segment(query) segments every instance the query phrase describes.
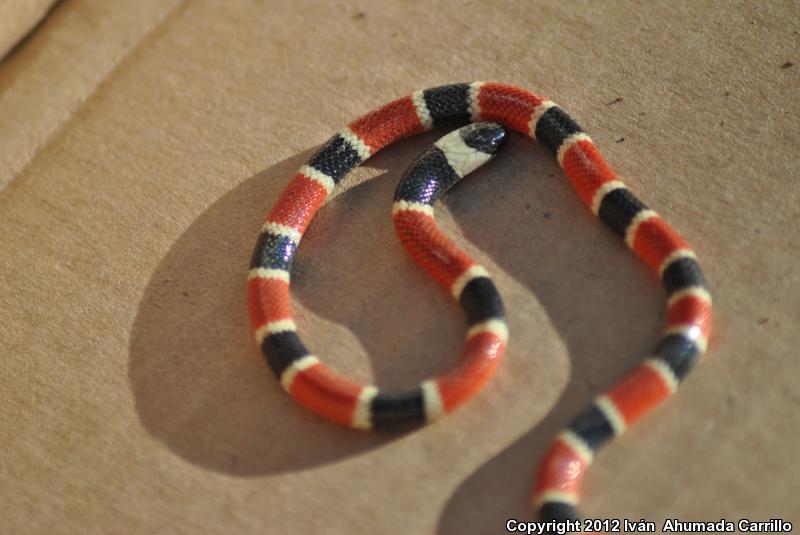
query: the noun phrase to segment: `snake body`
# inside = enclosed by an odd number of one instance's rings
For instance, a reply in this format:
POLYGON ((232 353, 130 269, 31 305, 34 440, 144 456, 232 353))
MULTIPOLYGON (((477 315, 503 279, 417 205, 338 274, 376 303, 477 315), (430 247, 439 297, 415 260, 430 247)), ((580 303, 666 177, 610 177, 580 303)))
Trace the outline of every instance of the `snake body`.
POLYGON ((456 365, 442 375, 407 391, 384 392, 371 385, 357 385, 327 367, 305 347, 298 335, 291 313, 289 286, 291 264, 297 245, 313 216, 337 184, 350 171, 383 147, 437 126, 490 120, 536 140, 552 151, 583 202, 648 265, 663 282, 667 296, 667 319, 664 336, 650 357, 599 398, 556 437, 542 460, 533 493, 534 504, 543 520, 578 519, 577 505, 581 481, 597 450, 671 395, 705 350, 711 327, 711 299, 696 257, 685 240, 623 184, 579 125, 551 101, 521 88, 495 83, 473 82, 429 88, 395 100, 359 118, 329 139, 290 181, 267 218, 253 254, 248 281, 248 302, 254 334, 273 372, 293 398, 311 410, 339 424, 364 429, 383 429, 425 423, 457 407, 478 391, 492 375, 505 350, 507 331, 502 302, 487 272, 453 244, 435 226, 432 207, 436 200, 465 174, 490 158, 505 138, 499 125, 474 125, 471 129, 452 133, 415 161, 397 188, 392 220, 404 245, 414 259, 461 303, 470 326, 464 351, 456 365))

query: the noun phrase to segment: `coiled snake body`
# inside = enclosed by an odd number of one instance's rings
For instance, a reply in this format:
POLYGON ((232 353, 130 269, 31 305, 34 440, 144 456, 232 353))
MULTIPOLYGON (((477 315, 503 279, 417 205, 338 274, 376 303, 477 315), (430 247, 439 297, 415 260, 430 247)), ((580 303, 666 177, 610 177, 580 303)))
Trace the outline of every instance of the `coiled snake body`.
POLYGON ((343 176, 379 150, 396 141, 446 124, 493 121, 540 142, 557 156, 558 162, 587 207, 631 248, 663 282, 667 296, 667 319, 664 337, 647 359, 583 411, 556 437, 541 463, 533 493, 534 505, 544 520, 577 519, 578 488, 596 450, 671 395, 705 350, 711 327, 711 299, 696 257, 685 240, 625 187, 578 124, 550 100, 516 87, 495 83, 473 82, 431 88, 397 99, 353 121, 328 141, 292 178, 267 218, 253 254, 248 281, 248 303, 254 333, 269 365, 284 387, 303 406, 339 424, 365 429, 382 429, 422 424, 456 408, 479 390, 493 374, 505 350, 508 334, 502 302, 487 272, 439 231, 433 219, 433 205, 449 187, 487 160, 502 146, 506 134, 498 124, 478 124, 447 135, 415 161, 397 188, 392 218, 403 244, 415 260, 454 296, 464 309, 469 327, 464 350, 454 368, 407 391, 384 392, 371 385, 358 385, 326 367, 301 341, 291 315, 289 287, 291 263, 298 243, 314 215, 343 176))

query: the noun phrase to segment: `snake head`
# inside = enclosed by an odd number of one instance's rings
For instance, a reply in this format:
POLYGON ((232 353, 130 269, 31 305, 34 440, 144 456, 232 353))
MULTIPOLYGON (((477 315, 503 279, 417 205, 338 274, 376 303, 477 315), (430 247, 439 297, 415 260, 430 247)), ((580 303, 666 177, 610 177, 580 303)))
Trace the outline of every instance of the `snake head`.
POLYGON ((508 139, 508 134, 506 130, 502 125, 492 122, 479 122, 467 125, 459 130, 460 135, 466 145, 472 148, 488 154, 495 154, 505 145, 508 139))

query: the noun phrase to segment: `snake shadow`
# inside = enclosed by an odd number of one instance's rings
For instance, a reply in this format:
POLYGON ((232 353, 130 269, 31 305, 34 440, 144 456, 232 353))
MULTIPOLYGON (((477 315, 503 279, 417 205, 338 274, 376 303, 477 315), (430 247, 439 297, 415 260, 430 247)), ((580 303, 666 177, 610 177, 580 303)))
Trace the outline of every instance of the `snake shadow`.
MULTIPOLYGON (((527 521, 536 519, 529 499, 537 467, 554 436, 586 405, 640 361, 658 339, 663 320, 663 294, 649 271, 603 224, 589 214, 552 157, 542 149, 530 150, 528 141, 515 137, 507 154, 493 162, 493 172, 479 180, 465 181, 460 192, 448 200, 449 209, 468 240, 531 293, 508 294, 506 301, 512 336, 507 359, 537 362, 537 343, 513 315, 532 295, 539 303, 569 352, 568 359, 548 368, 541 363, 537 368, 545 383, 557 383, 565 374, 557 366, 569 366, 568 379, 556 399, 542 398, 532 410, 545 415, 540 422, 484 464, 459 485, 443 509, 438 524, 438 534, 494 533, 511 518, 527 521), (486 224, 486 214, 497 214, 500 224, 486 224)), ((583 483, 588 495, 593 494, 591 476, 583 483)))
MULTIPOLYGON (((129 342, 129 379, 138 416, 147 431, 183 459, 213 471, 246 477, 302 470, 332 462, 376 448, 407 435, 354 432, 330 423, 297 406, 273 377, 251 336, 245 294, 249 258, 264 217, 291 176, 314 152, 310 150, 283 161, 243 181, 201 213, 169 249, 152 274, 139 303, 129 342)), ((391 225, 391 201, 395 183, 412 158, 435 139, 428 134, 382 152, 347 179, 318 214, 302 241, 292 270, 295 317, 306 344, 332 366, 363 382, 374 377, 381 386, 396 387, 409 385, 447 366, 430 355, 445 355, 460 344, 464 329, 454 320, 448 328, 419 315, 403 318, 404 330, 393 327, 393 309, 428 308, 437 318, 454 313, 446 295, 411 268, 391 225)))
MULTIPOLYGON (((182 459, 210 470, 243 477, 298 471, 338 461, 384 446, 407 435, 359 433, 328 423, 298 406, 278 385, 253 342, 246 311, 245 282, 250 253, 263 218, 293 173, 313 153, 308 151, 281 162, 243 181, 207 208, 175 242, 153 272, 140 301, 129 344, 129 379, 139 417, 146 430, 182 459)), ((450 215, 442 218, 446 233, 460 227, 460 243, 490 261, 530 292, 503 291, 513 334, 507 358, 535 366, 540 374, 564 377, 563 369, 548 369, 536 361, 535 343, 513 312, 532 299, 537 299, 570 356, 557 364, 573 370, 559 400, 543 398, 530 411, 547 416, 463 482, 442 511, 437 530, 443 534, 493 532, 509 518, 530 516, 529 490, 536 464, 553 435, 589 400, 642 356, 657 337, 661 294, 644 268, 586 212, 550 155, 518 136, 513 136, 505 155, 456 186, 444 199, 450 215)), ((361 381, 372 379, 388 389, 407 386, 444 370, 462 344, 465 330, 448 296, 407 257, 393 231, 389 208, 396 183, 410 161, 437 137, 432 133, 384 150, 345 179, 340 190, 320 211, 301 242, 293 268, 293 302, 298 326, 309 348, 334 367, 361 381)))

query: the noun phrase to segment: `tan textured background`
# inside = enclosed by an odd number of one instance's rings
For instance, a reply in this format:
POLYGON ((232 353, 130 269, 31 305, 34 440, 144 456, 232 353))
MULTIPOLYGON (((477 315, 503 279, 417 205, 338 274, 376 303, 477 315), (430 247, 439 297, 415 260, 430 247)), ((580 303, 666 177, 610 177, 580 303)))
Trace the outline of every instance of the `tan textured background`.
POLYGON ((47 12, 55 0, 0 0, 0 59, 12 49, 24 36, 31 31, 47 12))
MULTIPOLYGON (((797 2, 425 2, 248 1, 216 2, 66 0, 0 67, 0 216, 0 445, 0 533, 503 533, 507 517, 531 518, 527 497, 537 463, 553 434, 583 406, 654 347, 663 317, 663 293, 653 277, 581 204, 547 152, 517 137, 503 156, 449 193, 439 213, 442 226, 491 270, 510 310, 511 341, 506 361, 493 382, 470 405, 432 426, 408 435, 371 435, 337 428, 297 408, 268 373, 248 330, 244 292, 248 257, 263 216, 293 171, 332 133, 358 114, 412 90, 452 81, 495 80, 527 87, 557 100, 587 129, 632 188, 687 236, 701 256, 715 296, 717 319, 709 357, 674 399, 599 456, 585 484, 587 516, 694 520, 800 518, 800 408, 797 322, 800 318, 799 227, 800 66, 780 68, 800 56, 797 2)), ((309 347, 339 369, 386 386, 411 385, 453 362, 465 331, 458 311, 404 254, 392 230, 388 211, 395 184, 412 157, 435 138, 430 135, 389 149, 355 172, 315 220, 299 251, 293 275, 298 321, 309 347)))

